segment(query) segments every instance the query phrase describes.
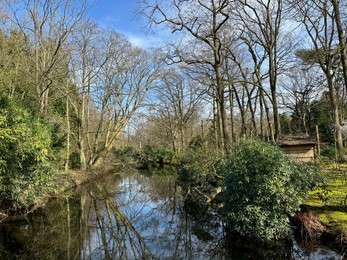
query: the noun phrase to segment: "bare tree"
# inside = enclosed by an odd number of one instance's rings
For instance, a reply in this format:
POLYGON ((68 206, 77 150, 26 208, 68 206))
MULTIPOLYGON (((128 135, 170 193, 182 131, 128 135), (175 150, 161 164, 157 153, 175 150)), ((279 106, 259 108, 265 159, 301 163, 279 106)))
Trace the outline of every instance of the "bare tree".
POLYGON ((91 121, 90 113, 92 106, 91 91, 92 87, 95 83, 97 76, 103 65, 100 57, 99 46, 101 31, 94 22, 84 20, 73 35, 71 44, 72 50, 70 62, 71 80, 76 87, 80 97, 72 101, 75 112, 77 116, 78 140, 77 142, 81 168, 84 170, 87 168, 87 156, 88 144, 90 143, 89 136, 91 121))
POLYGON ((298 133, 303 133, 308 136, 309 132, 309 116, 311 112, 313 104, 313 101, 318 100, 321 96, 323 89, 322 75, 318 68, 311 66, 308 69, 303 66, 298 68, 294 68, 288 72, 286 74, 281 80, 281 89, 280 94, 282 106, 286 108, 291 112, 292 118, 292 128, 298 133))
MULTIPOLYGON (((202 1, 186 0, 188 1, 172 0, 169 2, 147 1, 147 0, 142 1, 144 8, 143 12, 148 18, 151 23, 158 24, 166 24, 172 31, 182 35, 188 35, 190 40, 185 42, 194 47, 195 52, 189 56, 185 50, 176 48, 173 58, 174 61, 180 61, 189 64, 205 64, 209 66, 213 72, 213 77, 215 93, 223 137, 224 149, 227 154, 230 153, 231 146, 226 107, 225 96, 225 85, 222 74, 222 50, 223 40, 222 42, 223 31, 228 24, 229 16, 230 1, 226 0, 216 0, 202 1)), ((187 48, 186 43, 183 48, 187 48)))
POLYGON ((100 71, 95 82, 91 87, 91 100, 90 105, 94 114, 94 125, 89 127, 88 139, 89 155, 89 166, 99 166, 113 145, 119 135, 136 111, 142 103, 148 90, 154 86, 159 75, 161 64, 161 56, 158 52, 150 55, 144 51, 133 46, 122 36, 112 31, 108 33, 103 33, 101 49, 102 51, 99 62, 100 71))
POLYGON ((193 81, 188 77, 181 74, 178 70, 172 69, 168 69, 164 73, 154 91, 154 102, 152 106, 157 116, 160 121, 170 133, 170 138, 172 141, 172 146, 175 151, 182 151, 186 146, 186 142, 188 137, 187 133, 188 129, 193 127, 194 123, 199 113, 198 111, 201 103, 201 97, 193 81))
POLYGON ((336 24, 336 28, 338 36, 338 44, 340 59, 342 66, 342 72, 344 80, 345 86, 346 91, 347 89, 347 41, 346 30, 347 29, 342 26, 346 26, 345 24, 347 20, 347 14, 341 15, 343 14, 342 10, 346 10, 347 6, 347 4, 342 1, 335 0, 331 0, 331 2, 333 6, 334 15, 334 19, 336 24))
POLYGON ((9 7, 11 11, 11 20, 33 45, 33 53, 32 58, 35 68, 35 72, 32 76, 36 86, 36 94, 38 103, 39 111, 47 115, 48 113, 49 93, 50 89, 54 83, 52 72, 58 70, 62 67, 66 67, 66 56, 61 54, 65 44, 69 36, 84 16, 86 11, 86 4, 84 0, 78 2, 66 0, 45 0, 41 1, 37 0, 22 0, 14 2, 12 1, 7 1, 9 7))
MULTIPOLYGON (((292 43, 287 36, 286 41, 284 45, 282 32, 284 23, 284 9, 282 0, 269 0, 265 1, 261 0, 249 1, 243 0, 239 0, 237 6, 233 12, 238 22, 237 26, 240 28, 241 34, 241 38, 249 49, 256 66, 267 66, 266 72, 268 76, 270 91, 270 95, 269 95, 272 106, 274 121, 275 131, 277 138, 281 138, 281 129, 278 109, 277 90, 278 76, 284 63, 283 60, 292 50, 292 43)), ((264 83, 260 82, 265 78, 261 74, 260 67, 256 67, 254 72, 260 88, 264 83)), ((265 91, 263 87, 261 91, 265 91)))
POLYGON ((310 40, 310 49, 298 52, 298 55, 306 62, 318 64, 325 75, 326 81, 329 91, 329 95, 330 101, 334 115, 334 126, 336 135, 335 136, 337 148, 340 156, 342 156, 343 150, 343 142, 341 130, 339 106, 335 81, 336 71, 339 67, 338 62, 338 52, 335 45, 336 41, 336 25, 334 12, 330 0, 321 0, 313 2, 307 1, 298 2, 294 6, 299 20, 303 25, 310 40))

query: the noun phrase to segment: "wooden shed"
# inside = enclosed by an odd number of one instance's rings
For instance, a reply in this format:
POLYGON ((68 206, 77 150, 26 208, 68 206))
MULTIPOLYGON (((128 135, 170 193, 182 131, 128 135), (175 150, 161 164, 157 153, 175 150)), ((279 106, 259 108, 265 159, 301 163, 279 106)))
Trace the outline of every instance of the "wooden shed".
POLYGON ((284 153, 291 157, 295 160, 299 162, 310 162, 314 160, 316 154, 317 142, 316 140, 304 139, 280 139, 277 143, 280 148, 284 151, 284 153))

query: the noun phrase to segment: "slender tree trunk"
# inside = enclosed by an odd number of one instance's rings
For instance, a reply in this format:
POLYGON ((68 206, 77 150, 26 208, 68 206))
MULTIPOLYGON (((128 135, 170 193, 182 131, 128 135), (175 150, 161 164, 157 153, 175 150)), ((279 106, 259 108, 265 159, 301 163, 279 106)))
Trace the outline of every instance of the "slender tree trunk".
POLYGON ((43 112, 42 97, 40 80, 39 79, 39 36, 38 19, 37 21, 38 13, 37 0, 34 0, 33 5, 33 14, 32 16, 34 20, 34 43, 35 47, 34 53, 35 57, 35 78, 36 92, 38 104, 38 108, 40 112, 43 112))
MULTIPOLYGON (((236 100, 239 107, 241 119, 241 126, 239 140, 241 140, 241 141, 245 139, 246 131, 247 131, 246 120, 246 114, 244 102, 244 93, 242 94, 242 98, 240 98, 240 97, 235 87, 236 86, 233 86, 235 97, 236 100)), ((244 89, 243 90, 244 92, 244 89)))
POLYGON ((221 141, 220 134, 220 128, 218 112, 216 99, 213 96, 213 114, 214 118, 213 122, 214 126, 214 135, 216 148, 219 149, 220 147, 220 139, 221 141))
POLYGON ((224 85, 222 82, 222 78, 220 64, 216 69, 217 85, 217 89, 218 97, 217 101, 219 105, 219 112, 223 138, 222 139, 225 153, 228 155, 230 154, 231 148, 230 136, 229 131, 228 122, 226 110, 226 105, 224 91, 224 85))
POLYGON ((339 158, 343 158, 343 141, 341 128, 339 114, 339 108, 337 99, 336 90, 333 81, 332 74, 331 76, 329 72, 327 73, 327 77, 329 92, 329 96, 331 104, 333 110, 334 122, 335 132, 336 146, 339 158))
POLYGON ((231 84, 229 84, 228 88, 229 92, 229 96, 230 114, 230 122, 231 132, 231 136, 230 141, 231 139, 231 144, 232 146, 234 141, 235 142, 234 138, 235 138, 234 120, 234 106, 233 108, 234 93, 232 89, 231 84))
MULTIPOLYGON (((65 167, 65 171, 68 171, 69 167, 70 149, 70 137, 71 133, 70 121, 69 104, 69 98, 67 94, 66 101, 66 127, 67 127, 66 131, 67 135, 66 142, 66 152, 65 167)), ((66 90, 68 94, 68 82, 67 84, 67 88, 66 90)))
POLYGON ((271 122, 270 115, 270 111, 265 99, 264 94, 262 94, 262 98, 265 110, 266 117, 267 121, 268 129, 267 133, 268 137, 268 140, 272 142, 273 143, 275 143, 274 132, 274 130, 271 122))
POLYGON ((85 108, 85 104, 86 100, 85 99, 85 94, 83 89, 82 97, 82 101, 80 109, 80 116, 78 124, 78 140, 79 154, 80 164, 81 170, 86 170, 87 168, 86 158, 85 151, 85 108))
POLYGON ((170 134, 172 142, 172 150, 175 152, 177 152, 176 137, 175 133, 171 127, 170 132, 170 134))
POLYGON ((331 0, 334 8, 335 14, 335 21, 338 34, 339 42, 340 59, 342 64, 343 70, 343 76, 345 84, 345 88, 347 91, 347 59, 346 50, 347 52, 346 45, 346 39, 341 19, 340 12, 339 1, 337 0, 331 0))
POLYGON ((260 135, 262 140, 265 140, 264 122, 264 109, 263 100, 261 92, 261 89, 259 92, 259 97, 260 113, 260 135))
POLYGON ((86 110, 85 125, 85 137, 87 149, 86 159, 86 168, 89 167, 89 163, 87 163, 88 162, 91 160, 92 154, 92 149, 91 130, 91 81, 92 80, 88 79, 87 90, 86 102, 85 106, 86 110))
MULTIPOLYGON (((247 95, 247 105, 251 114, 251 118, 250 131, 251 138, 253 138, 253 133, 256 138, 258 134, 257 131, 257 126, 255 118, 256 106, 257 105, 252 106, 252 94, 254 90, 254 89, 251 91, 248 90, 247 86, 245 86, 247 95)), ((254 103, 256 104, 256 99, 254 103)))
POLYGON ((269 74, 270 83, 272 104, 274 121, 275 133, 275 138, 279 139, 280 137, 281 139, 281 130, 279 113, 278 108, 276 85, 277 83, 277 75, 274 57, 274 55, 270 49, 269 56, 269 70, 270 76, 269 74))
POLYGON ((180 151, 183 151, 185 146, 185 132, 183 128, 183 126, 181 123, 180 130, 180 136, 181 134, 180 139, 181 142, 180 151))

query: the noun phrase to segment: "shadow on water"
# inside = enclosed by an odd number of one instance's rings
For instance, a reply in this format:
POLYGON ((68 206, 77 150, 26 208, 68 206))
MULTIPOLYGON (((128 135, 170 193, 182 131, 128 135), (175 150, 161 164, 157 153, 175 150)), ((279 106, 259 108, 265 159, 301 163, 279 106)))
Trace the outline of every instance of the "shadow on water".
POLYGON ((330 259, 338 259, 337 254, 319 249, 310 252, 301 248, 298 244, 285 242, 272 245, 260 245, 236 237, 225 239, 224 226, 218 215, 212 210, 207 211, 203 218, 195 218, 187 213, 184 207, 182 192, 176 181, 176 175, 167 171, 156 174, 152 172, 133 173, 118 175, 109 175, 97 182, 81 187, 71 196, 50 201, 45 209, 38 210, 23 220, 6 224, 0 227, 1 232, 0 241, 0 259, 330 259))

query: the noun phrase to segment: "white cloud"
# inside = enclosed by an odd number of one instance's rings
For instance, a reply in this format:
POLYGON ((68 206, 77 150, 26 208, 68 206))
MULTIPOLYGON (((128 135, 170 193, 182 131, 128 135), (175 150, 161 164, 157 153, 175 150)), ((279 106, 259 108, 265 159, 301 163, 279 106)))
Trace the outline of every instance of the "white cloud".
POLYGON ((167 39, 159 36, 143 35, 136 34, 132 33, 125 33, 131 43, 135 46, 145 49, 153 47, 158 47, 164 44, 167 39))

